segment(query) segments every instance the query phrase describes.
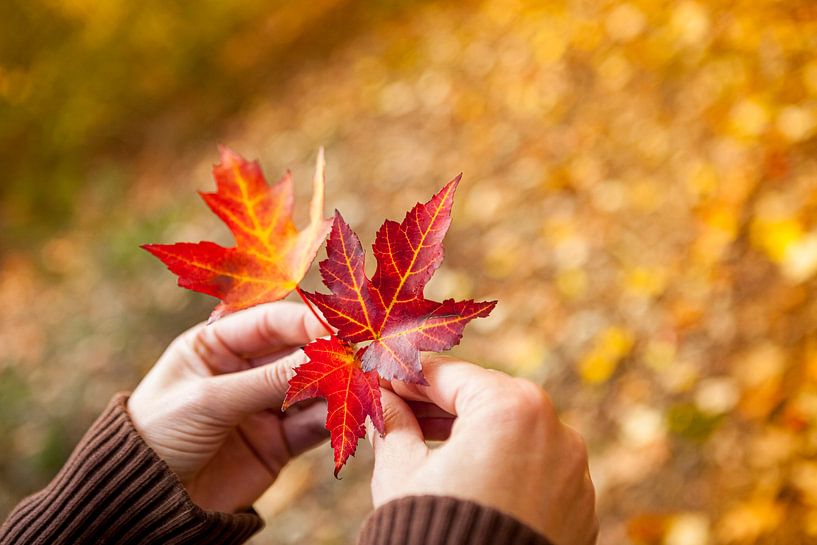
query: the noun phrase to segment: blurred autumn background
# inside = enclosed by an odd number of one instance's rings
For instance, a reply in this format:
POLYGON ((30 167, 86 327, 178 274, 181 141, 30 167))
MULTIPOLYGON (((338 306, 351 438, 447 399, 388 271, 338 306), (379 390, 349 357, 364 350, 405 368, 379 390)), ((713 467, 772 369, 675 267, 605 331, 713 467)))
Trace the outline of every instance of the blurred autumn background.
MULTIPOLYGON (((208 314, 216 300, 175 287, 175 277, 137 246, 142 243, 210 239, 230 244, 229 233, 194 194, 214 187, 208 171, 222 142, 261 162, 271 179, 291 166, 301 200, 308 197, 315 150, 326 145, 328 162, 327 213, 338 207, 367 244, 384 217, 396 218, 463 170, 444 266, 430 286, 432 295, 501 300, 492 317, 472 324, 456 354, 543 383, 567 421, 586 435, 599 496, 602 545, 817 544, 817 6, 810 0, 458 1, 234 1, 12 0, 4 3, 0 31, 0 516, 51 477, 113 392, 133 387, 173 337, 208 314)), ((349 544, 370 507, 367 478, 371 451, 366 443, 338 482, 333 479, 328 445, 293 463, 257 507, 270 524, 252 543, 349 544)))

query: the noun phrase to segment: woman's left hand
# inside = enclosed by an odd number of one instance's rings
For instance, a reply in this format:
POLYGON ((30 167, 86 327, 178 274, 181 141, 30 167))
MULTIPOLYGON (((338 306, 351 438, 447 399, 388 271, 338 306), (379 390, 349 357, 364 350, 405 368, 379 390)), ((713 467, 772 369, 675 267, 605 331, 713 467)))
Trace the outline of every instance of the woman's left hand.
POLYGON ((287 302, 278 302, 259 306, 227 316, 210 325, 199 324, 175 339, 130 397, 128 409, 134 425, 146 442, 180 478, 194 502, 204 509, 232 512, 247 508, 272 484, 282 467, 292 458, 316 445, 329 435, 324 426, 326 407, 324 403, 315 403, 299 411, 294 407, 285 414, 280 410, 293 368, 304 360, 300 347, 317 337, 328 334, 305 306, 287 302))

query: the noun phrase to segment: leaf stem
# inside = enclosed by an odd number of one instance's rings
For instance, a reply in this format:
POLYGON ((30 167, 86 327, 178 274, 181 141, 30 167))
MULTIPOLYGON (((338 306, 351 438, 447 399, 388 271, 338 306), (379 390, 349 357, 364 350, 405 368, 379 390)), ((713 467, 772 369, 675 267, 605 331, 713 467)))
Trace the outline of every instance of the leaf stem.
POLYGON ((310 301, 306 297, 300 286, 296 285, 295 290, 306 305, 318 321, 327 331, 330 335, 333 334, 333 330, 325 320, 319 315, 310 301))

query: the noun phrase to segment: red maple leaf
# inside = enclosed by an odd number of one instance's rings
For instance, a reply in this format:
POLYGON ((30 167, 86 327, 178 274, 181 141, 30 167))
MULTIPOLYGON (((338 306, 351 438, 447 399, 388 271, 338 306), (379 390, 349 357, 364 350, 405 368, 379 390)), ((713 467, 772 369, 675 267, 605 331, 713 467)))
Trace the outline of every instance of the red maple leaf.
POLYGON ((349 456, 354 455, 358 440, 365 436, 365 418, 369 415, 375 427, 381 434, 385 431, 378 376, 375 371, 365 372, 361 369, 353 346, 333 335, 328 339, 318 339, 303 347, 309 360, 295 369, 296 373, 289 382, 290 386, 283 405, 284 409, 296 402, 315 397, 322 397, 327 400, 328 408, 326 427, 330 432, 331 444, 334 451, 335 468, 334 473, 336 477, 349 456))
POLYGON ((174 273, 179 276, 178 285, 217 297, 222 300, 211 315, 211 321, 229 313, 261 303, 274 301, 283 298, 294 289, 306 273, 329 230, 329 221, 322 218, 325 179, 323 151, 319 153, 313 185, 313 195, 310 210, 310 222, 306 229, 298 232, 292 220, 293 198, 292 176, 288 171, 275 186, 268 186, 257 160, 250 162, 226 147, 220 147, 221 162, 212 168, 217 187, 216 193, 201 193, 202 198, 215 214, 227 224, 236 241, 236 247, 226 248, 211 242, 164 244, 148 244, 141 246, 157 257, 174 273))
POLYGON ((357 236, 337 211, 327 245, 327 259, 319 264, 322 277, 331 294, 305 293, 306 297, 320 309, 341 338, 351 343, 370 342, 359 352, 364 372, 376 369, 385 380, 394 378, 409 382, 424 383, 419 352, 446 350, 459 343, 465 325, 474 318, 488 316, 497 301, 484 302, 448 300, 437 302, 426 299, 422 291, 443 260, 442 242, 450 224, 454 192, 460 180, 459 175, 426 203, 416 205, 406 216, 402 223, 387 220, 378 231, 373 248, 378 268, 370 281, 365 274, 363 249, 357 236))

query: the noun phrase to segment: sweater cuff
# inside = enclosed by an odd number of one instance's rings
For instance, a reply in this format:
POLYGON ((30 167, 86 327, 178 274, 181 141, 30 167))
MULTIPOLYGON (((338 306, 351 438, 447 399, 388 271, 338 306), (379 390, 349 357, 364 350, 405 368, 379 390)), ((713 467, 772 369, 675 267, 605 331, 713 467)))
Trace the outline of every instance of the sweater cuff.
POLYGON ((164 461, 147 445, 133 426, 126 408, 128 394, 121 393, 116 395, 77 446, 61 471, 45 489, 26 499, 18 506, 0 530, 0 542, 27 544, 133 543, 148 544, 241 544, 264 525, 254 510, 233 514, 203 510, 192 502, 180 480, 164 461))
POLYGON ((389 502, 375 510, 364 523, 357 545, 551 545, 547 539, 520 521, 495 509, 470 501, 451 497, 433 496, 408 496, 389 502))

